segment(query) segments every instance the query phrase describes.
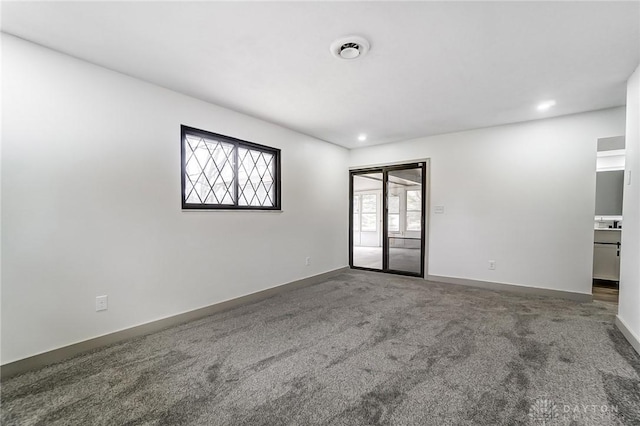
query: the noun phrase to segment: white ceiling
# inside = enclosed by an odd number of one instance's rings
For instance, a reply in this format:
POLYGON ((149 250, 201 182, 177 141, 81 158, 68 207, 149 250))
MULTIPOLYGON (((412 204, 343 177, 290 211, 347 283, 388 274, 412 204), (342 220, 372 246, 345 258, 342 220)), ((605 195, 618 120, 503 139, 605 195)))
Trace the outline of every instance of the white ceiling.
POLYGON ((105 67, 350 148, 622 105, 625 101, 625 82, 640 61, 640 2, 606 2, 595 2, 161 2, 2 2, 2 30, 105 67), (350 62, 338 60, 329 53, 329 45, 336 39, 353 33, 367 38, 372 46, 367 56, 350 62), (558 105, 543 114, 534 109, 539 100, 555 99, 558 105), (357 140, 358 133, 366 133, 369 139, 364 143, 357 140))

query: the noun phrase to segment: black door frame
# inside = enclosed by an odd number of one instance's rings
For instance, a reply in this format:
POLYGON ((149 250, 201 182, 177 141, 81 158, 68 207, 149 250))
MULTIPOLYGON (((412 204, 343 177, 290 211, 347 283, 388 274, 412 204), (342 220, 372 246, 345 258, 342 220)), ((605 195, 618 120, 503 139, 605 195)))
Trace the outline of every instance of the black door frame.
POLYGON ((427 173, 426 162, 415 162, 403 164, 350 170, 349 175, 349 264, 350 268, 354 269, 371 271, 418 277, 424 278, 425 270, 426 220, 426 179, 427 173), (388 202, 387 191, 388 173, 392 171, 410 169, 414 169, 419 167, 422 171, 421 194, 422 205, 421 226, 421 240, 420 273, 415 273, 406 271, 392 270, 388 268, 388 253, 389 249, 388 234, 388 202), (354 266, 353 261, 353 185, 353 180, 354 176, 369 173, 382 173, 382 235, 383 239, 382 250, 382 269, 368 268, 364 267, 354 266))

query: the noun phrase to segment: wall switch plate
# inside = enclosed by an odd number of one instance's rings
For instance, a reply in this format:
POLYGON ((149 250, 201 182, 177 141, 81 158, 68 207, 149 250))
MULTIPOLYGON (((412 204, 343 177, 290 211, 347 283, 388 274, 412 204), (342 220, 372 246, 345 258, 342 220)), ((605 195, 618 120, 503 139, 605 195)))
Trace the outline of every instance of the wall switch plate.
POLYGON ((435 214, 444 214, 445 210, 445 207, 443 206, 435 206, 434 210, 435 214))
POLYGON ((310 257, 306 257, 305 260, 305 265, 308 266, 309 266, 311 262, 311 258, 310 257))
POLYGON ((107 294, 102 296, 97 296, 96 299, 96 312, 100 311, 104 311, 108 309, 108 298, 107 294))
POLYGON ((494 260, 489 260, 488 265, 489 270, 495 270, 496 268, 496 261, 494 260))

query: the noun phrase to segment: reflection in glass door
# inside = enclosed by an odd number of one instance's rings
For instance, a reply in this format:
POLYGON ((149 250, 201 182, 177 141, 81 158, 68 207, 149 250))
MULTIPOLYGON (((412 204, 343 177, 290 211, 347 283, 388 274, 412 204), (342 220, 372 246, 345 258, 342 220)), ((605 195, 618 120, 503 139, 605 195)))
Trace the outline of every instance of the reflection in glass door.
POLYGON ((350 267, 381 271, 414 276, 424 276, 425 206, 425 163, 415 163, 407 165, 383 167, 351 172, 350 191, 352 203, 350 225, 350 267))

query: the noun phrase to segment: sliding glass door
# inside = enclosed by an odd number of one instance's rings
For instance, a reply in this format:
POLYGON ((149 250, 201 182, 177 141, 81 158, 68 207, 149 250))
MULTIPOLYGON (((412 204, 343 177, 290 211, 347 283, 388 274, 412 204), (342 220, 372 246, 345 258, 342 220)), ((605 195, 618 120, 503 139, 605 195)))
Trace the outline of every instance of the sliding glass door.
POLYGON ((355 268, 424 277, 425 225, 425 162, 403 165, 351 171, 350 178, 351 216, 350 221, 350 266, 355 268))

